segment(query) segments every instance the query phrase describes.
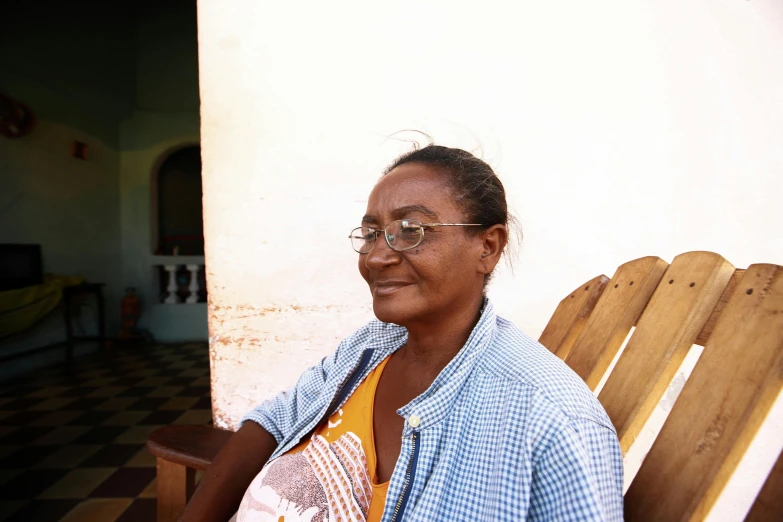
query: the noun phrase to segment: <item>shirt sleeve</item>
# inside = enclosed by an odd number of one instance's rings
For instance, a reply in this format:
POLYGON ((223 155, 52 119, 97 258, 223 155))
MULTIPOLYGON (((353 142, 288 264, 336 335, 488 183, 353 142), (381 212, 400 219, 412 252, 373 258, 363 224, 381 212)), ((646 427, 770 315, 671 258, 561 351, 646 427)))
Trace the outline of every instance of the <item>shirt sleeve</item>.
POLYGON ((274 397, 261 403, 242 418, 240 424, 249 421, 256 422, 274 437, 279 444, 292 432, 300 416, 316 401, 324 390, 328 378, 334 369, 338 354, 345 343, 341 343, 340 347, 332 354, 322 359, 319 363, 304 371, 292 388, 286 391, 281 392, 274 397))
POLYGON ((554 438, 535 464, 530 499, 529 520, 536 521, 623 521, 623 462, 618 440, 613 430, 590 421, 582 421, 568 425, 554 438))

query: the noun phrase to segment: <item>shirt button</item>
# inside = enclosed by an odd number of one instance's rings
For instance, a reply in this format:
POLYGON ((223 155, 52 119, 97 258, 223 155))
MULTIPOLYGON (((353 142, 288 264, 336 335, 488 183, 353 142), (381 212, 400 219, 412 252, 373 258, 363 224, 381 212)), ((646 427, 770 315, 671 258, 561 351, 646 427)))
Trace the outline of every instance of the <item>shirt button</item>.
POLYGON ((409 425, 414 428, 418 427, 421 423, 421 418, 417 415, 411 415, 408 420, 409 425))

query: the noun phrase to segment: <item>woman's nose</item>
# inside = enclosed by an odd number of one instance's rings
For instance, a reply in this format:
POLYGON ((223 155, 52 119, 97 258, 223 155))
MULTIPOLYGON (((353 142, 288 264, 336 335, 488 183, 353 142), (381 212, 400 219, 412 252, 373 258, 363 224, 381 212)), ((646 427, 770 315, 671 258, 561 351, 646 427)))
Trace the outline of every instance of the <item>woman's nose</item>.
POLYGON ((402 260, 399 252, 395 251, 389 246, 383 233, 381 233, 375 240, 371 249, 366 255, 365 264, 369 270, 377 271, 387 266, 397 264, 402 260))

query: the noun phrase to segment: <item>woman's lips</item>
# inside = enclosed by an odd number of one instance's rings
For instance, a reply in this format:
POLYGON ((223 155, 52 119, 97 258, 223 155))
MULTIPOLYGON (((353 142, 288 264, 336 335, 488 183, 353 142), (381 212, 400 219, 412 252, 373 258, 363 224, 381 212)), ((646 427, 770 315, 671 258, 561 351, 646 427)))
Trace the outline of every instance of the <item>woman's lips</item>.
POLYGON ((411 284, 406 282, 384 282, 382 283, 376 283, 373 294, 376 296, 387 296, 393 294, 402 288, 411 284))

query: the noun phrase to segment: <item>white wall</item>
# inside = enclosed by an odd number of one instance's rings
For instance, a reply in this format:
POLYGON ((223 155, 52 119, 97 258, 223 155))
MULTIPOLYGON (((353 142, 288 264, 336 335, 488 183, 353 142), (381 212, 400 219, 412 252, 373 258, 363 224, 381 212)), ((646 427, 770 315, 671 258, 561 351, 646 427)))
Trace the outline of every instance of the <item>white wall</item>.
POLYGON ((504 270, 489 291, 500 311, 536 337, 561 297, 588 279, 633 258, 654 254, 669 260, 679 252, 703 249, 719 252, 739 267, 760 261, 783 264, 783 245, 777 229, 783 218, 783 4, 776 0, 713 0, 501 2, 407 1, 380 4, 363 2, 291 2, 269 5, 248 0, 199 0, 200 79, 213 385, 217 424, 230 427, 254 402, 290 384, 302 369, 335 347, 337 341, 372 315, 346 235, 363 213, 367 195, 383 167, 408 146, 385 137, 401 129, 421 129, 442 144, 480 150, 501 176, 526 236, 513 275, 504 270))

